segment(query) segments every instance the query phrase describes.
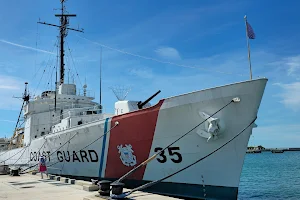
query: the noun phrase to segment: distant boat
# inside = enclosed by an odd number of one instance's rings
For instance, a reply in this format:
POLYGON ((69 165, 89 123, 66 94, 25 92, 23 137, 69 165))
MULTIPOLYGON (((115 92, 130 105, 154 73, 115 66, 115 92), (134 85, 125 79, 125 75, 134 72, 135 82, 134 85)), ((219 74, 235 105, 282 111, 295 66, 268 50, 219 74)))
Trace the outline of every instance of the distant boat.
POLYGON ((247 153, 261 153, 261 150, 247 150, 246 154, 247 153))
POLYGON ((285 151, 281 149, 274 149, 270 151, 273 153, 283 153, 285 151))

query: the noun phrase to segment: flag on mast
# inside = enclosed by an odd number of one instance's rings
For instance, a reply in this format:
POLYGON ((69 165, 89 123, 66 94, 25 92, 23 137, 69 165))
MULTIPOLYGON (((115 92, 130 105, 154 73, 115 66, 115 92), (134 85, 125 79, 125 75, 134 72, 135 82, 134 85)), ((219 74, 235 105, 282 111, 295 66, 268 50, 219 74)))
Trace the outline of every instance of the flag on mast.
POLYGON ((247 35, 249 39, 255 39, 255 34, 250 24, 246 21, 247 35))
POLYGON ((247 44, 248 50, 248 57, 250 72, 250 80, 252 80, 252 69, 251 65, 250 52, 250 48, 249 39, 255 39, 255 37, 256 37, 252 27, 251 26, 248 22, 247 20, 247 16, 245 14, 244 19, 245 19, 246 33, 247 44))

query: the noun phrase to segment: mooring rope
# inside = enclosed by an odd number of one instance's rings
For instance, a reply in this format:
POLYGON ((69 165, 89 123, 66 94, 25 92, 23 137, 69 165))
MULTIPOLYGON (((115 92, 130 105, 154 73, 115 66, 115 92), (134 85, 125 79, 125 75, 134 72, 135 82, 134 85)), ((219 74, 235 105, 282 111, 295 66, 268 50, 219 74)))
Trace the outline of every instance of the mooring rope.
MULTIPOLYGON (((72 156, 82 150, 86 148, 94 143, 100 139, 109 132, 117 126, 119 125, 119 122, 116 122, 114 126, 107 131, 99 137, 89 144, 75 152, 72 153, 72 154, 67 157, 68 158, 72 156)), ((53 163, 47 167, 50 167, 54 165, 59 162, 62 162, 58 160, 57 162, 53 163)))
POLYGON ((120 182, 126 178, 134 172, 141 167, 145 165, 151 161, 158 155, 162 152, 164 151, 172 145, 181 139, 194 130, 209 119, 219 112, 224 109, 229 105, 234 102, 236 102, 240 99, 236 98, 233 98, 230 102, 226 104, 214 113, 204 120, 198 124, 190 130, 177 139, 161 150, 152 156, 148 158, 148 159, 144 161, 140 164, 131 170, 114 182, 115 183, 120 182))
POLYGON ((6 161, 13 157, 19 153, 23 150, 25 149, 22 148, 21 150, 16 153, 12 156, 3 161, 0 162, 1 163, 6 161))
MULTIPOLYGON (((77 131, 73 136, 62 145, 57 149, 49 155, 44 157, 48 158, 50 157, 55 153, 65 145, 71 141, 78 133, 77 131)), ((105 133, 98 138, 94 141, 91 143, 93 143, 100 139, 101 138, 107 133, 118 125, 118 122, 115 126, 110 129, 105 133)), ((38 163, 34 165, 23 170, 22 172, 23 172, 29 169, 38 165, 38 163)), ((47 166, 49 167, 53 165, 52 163, 51 165, 47 166)), ((53 164, 59 163, 57 162, 53 164)), ((99 120, 102 121, 104 120, 99 120)), ((84 148, 86 148, 85 146, 84 148)), ((80 150, 82 150, 81 148, 80 150)))
POLYGON ((169 175, 155 181, 150 182, 133 189, 133 190, 126 192, 123 193, 119 195, 113 195, 112 193, 111 197, 117 199, 124 198, 134 192, 142 190, 148 188, 165 180, 185 170, 203 160, 215 153, 231 142, 240 135, 248 128, 254 123, 257 118, 256 116, 245 128, 228 141, 210 153, 194 162, 187 166, 169 175))
MULTIPOLYGON (((46 140, 44 142, 37 152, 41 152, 40 151, 45 144, 47 140, 44 138, 46 140)), ((31 162, 30 158, 29 156, 29 161, 23 165, 26 165, 31 162)), ((23 172, 22 170, 21 172, 23 172)), ((28 145, 28 147, 29 147, 29 146, 28 145)))
POLYGON ((24 151, 22 153, 19 157, 13 164, 12 166, 16 166, 14 165, 18 162, 25 152, 25 150, 29 147, 27 146, 23 148, 24 151))
MULTIPOLYGON (((46 157, 47 160, 47 156, 49 159, 50 156, 61 148, 72 139, 79 133, 77 131, 69 140, 62 145, 55 151, 49 155, 44 157, 46 157)), ((21 171, 23 172, 29 169, 38 165, 38 163, 34 164, 36 165, 32 165, 32 166, 27 168, 21 171)), ((39 150, 38 153, 42 147, 43 146, 44 146, 45 142, 46 142, 46 139, 44 143, 39 150)), ((30 159, 28 163, 32 161, 30 159)))

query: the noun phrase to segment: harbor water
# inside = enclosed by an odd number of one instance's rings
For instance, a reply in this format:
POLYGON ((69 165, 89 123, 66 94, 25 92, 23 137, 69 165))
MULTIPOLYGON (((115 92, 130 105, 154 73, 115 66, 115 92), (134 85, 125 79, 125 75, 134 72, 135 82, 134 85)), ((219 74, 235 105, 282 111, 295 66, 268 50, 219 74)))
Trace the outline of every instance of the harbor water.
POLYGON ((253 154, 246 154, 242 173, 240 181, 240 185, 238 197, 239 200, 251 199, 256 200, 261 199, 268 200, 274 199, 279 200, 279 199, 300 200, 300 151, 289 151, 291 152, 277 153, 265 152, 253 154))

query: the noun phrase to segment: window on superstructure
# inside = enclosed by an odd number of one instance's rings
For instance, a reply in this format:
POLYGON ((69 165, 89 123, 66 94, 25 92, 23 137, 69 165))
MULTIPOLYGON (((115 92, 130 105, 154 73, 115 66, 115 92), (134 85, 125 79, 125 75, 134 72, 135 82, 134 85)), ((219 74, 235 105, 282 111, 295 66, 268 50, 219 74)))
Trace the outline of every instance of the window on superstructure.
POLYGON ((87 111, 87 115, 88 115, 92 114, 92 111, 87 111))

